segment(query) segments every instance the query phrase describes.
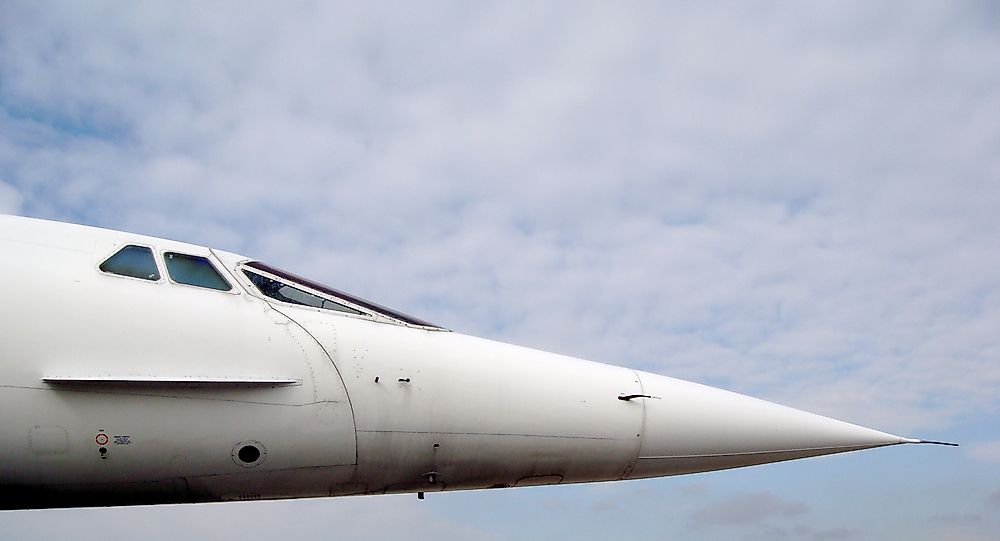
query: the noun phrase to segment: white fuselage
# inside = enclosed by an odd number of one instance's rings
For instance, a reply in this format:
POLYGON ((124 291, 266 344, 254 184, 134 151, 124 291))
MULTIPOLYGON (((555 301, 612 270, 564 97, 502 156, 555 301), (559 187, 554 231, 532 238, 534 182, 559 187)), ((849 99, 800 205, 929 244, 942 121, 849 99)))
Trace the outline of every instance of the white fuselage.
POLYGON ((641 478, 729 468, 913 441, 731 393, 662 376, 480 339, 421 324, 407 323, 355 304, 353 313, 282 302, 261 293, 243 271, 248 258, 193 245, 115 231, 0 215, 0 299, 0 508, 48 507, 283 498, 519 486, 641 478), (207 258, 233 288, 226 291, 176 283, 163 260, 167 252, 207 258), (126 246, 144 247, 154 254, 159 276, 154 281, 102 272, 101 263, 126 246))

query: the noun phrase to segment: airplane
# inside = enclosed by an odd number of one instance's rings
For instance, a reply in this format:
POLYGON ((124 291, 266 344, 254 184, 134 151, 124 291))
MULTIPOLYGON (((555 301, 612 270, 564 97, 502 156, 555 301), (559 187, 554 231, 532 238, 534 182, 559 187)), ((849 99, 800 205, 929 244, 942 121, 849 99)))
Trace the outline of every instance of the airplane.
POLYGON ((14 216, 0 216, 0 452, 0 509, 16 509, 236 501, 377 494, 499 488, 625 480, 706 472, 899 444, 940 443, 902 437, 667 376, 599 363, 464 335, 244 256, 201 246, 113 230, 14 216))

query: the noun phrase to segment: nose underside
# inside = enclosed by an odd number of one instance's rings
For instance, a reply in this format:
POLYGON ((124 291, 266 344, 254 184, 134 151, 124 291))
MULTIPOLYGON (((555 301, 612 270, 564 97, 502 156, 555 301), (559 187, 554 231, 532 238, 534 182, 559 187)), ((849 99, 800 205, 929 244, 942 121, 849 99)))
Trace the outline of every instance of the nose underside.
POLYGON ((746 466, 904 443, 912 443, 916 441, 719 389, 649 373, 640 373, 644 393, 653 397, 645 399, 643 435, 637 462, 629 477, 633 478, 672 475, 746 466))

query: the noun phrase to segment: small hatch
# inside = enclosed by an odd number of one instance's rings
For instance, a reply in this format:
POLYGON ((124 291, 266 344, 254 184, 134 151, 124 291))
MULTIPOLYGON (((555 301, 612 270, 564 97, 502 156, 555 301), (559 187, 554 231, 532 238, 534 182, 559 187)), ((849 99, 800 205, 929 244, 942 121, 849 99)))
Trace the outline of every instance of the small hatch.
POLYGON ((134 245, 127 245, 103 262, 99 267, 102 272, 153 281, 157 281, 161 278, 150 247, 134 245))
POLYGON ((170 278, 176 283, 223 291, 229 291, 233 288, 221 275, 206 257, 192 255, 173 252, 167 252, 163 255, 170 278))

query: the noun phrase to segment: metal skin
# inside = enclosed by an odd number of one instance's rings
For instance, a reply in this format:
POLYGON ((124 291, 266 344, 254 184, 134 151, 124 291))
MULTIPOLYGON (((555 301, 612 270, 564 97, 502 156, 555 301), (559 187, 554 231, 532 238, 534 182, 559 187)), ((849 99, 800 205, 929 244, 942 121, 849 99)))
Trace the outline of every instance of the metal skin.
POLYGON ((0 508, 37 508, 293 498, 491 488, 633 479, 725 469, 903 443, 918 442, 732 393, 655 374, 552 354, 400 321, 374 313, 355 315, 280 302, 262 295, 240 270, 247 258, 194 245, 116 231, 18 217, 0 216, 0 452, 0 508), (233 287, 227 292, 174 283, 164 264, 164 251, 207 257, 233 287), (149 247, 155 255, 160 277, 154 281, 102 273, 100 264, 127 244, 149 247))

